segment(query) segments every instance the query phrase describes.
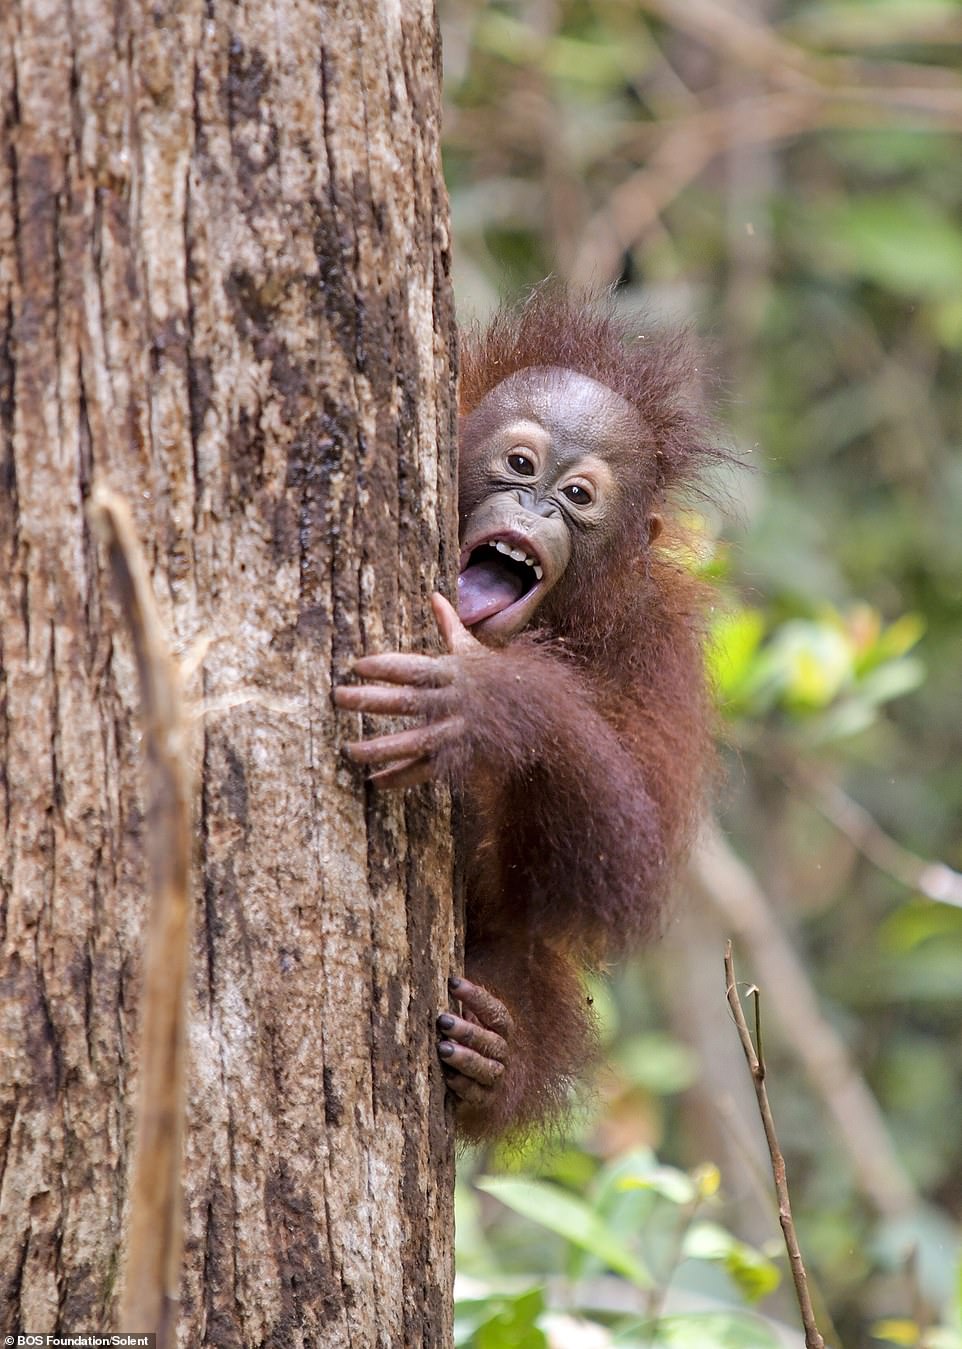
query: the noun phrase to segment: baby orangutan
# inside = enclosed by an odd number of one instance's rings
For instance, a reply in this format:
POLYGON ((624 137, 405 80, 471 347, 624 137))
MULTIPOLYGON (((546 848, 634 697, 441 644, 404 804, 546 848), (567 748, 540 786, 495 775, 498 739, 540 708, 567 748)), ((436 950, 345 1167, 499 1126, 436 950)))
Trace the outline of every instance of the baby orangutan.
POLYGON ((443 777, 462 794, 467 838, 466 977, 450 981, 463 1014, 441 1013, 439 1051, 464 1137, 491 1137, 543 1121, 560 1110, 592 1050, 592 1024, 581 974, 654 931, 668 879, 690 839, 710 756, 709 718, 703 670, 700 585, 656 544, 670 491, 692 481, 715 453, 682 395, 688 370, 679 342, 630 336, 612 315, 542 290, 518 312, 503 314, 463 346, 459 497, 461 553, 457 611, 439 594, 432 601, 446 653, 364 655, 352 668, 365 683, 336 689, 335 702, 344 709, 417 718, 414 728, 347 745, 349 757, 374 769, 373 783, 394 788, 443 777))

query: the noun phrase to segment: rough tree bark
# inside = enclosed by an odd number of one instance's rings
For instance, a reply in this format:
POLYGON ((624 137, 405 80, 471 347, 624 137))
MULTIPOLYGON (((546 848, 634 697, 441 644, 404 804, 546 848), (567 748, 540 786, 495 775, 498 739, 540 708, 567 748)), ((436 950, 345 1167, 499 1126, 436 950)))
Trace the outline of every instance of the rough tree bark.
POLYGON ((127 1197, 146 886, 144 789, 131 648, 84 505, 99 480, 130 503, 163 616, 182 653, 207 651, 188 692, 208 700, 196 733, 196 930, 189 1023, 185 1255, 179 1328, 182 1345, 429 1345, 449 1343, 452 1157, 431 1028, 453 957, 449 802, 433 789, 375 801, 335 752, 353 718, 335 724, 329 685, 356 651, 424 639, 429 591, 450 576, 454 429, 447 210, 438 157, 439 50, 431 0, 384 6, 371 0, 7 0, 0 8, 0 882, 3 952, 0 992, 0 1320, 4 1331, 104 1330, 115 1316, 127 1197))

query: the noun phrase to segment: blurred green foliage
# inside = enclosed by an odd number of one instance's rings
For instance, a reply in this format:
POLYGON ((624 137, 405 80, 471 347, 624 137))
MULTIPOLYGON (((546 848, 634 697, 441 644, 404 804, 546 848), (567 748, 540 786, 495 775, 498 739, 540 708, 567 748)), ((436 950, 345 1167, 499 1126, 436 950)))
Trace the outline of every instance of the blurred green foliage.
POLYGON ((474 1187, 554 1238, 529 1244, 524 1270, 507 1271, 500 1257, 510 1251, 510 1237, 489 1241, 480 1228, 478 1198, 465 1189, 459 1193, 459 1277, 466 1292, 459 1299, 459 1344, 549 1344, 553 1321, 544 1293, 536 1281, 558 1272, 578 1294, 566 1298, 566 1314, 623 1346, 697 1344, 703 1349, 725 1349, 730 1345, 777 1349, 776 1332, 748 1308, 780 1285, 781 1271, 769 1256, 736 1237, 705 1215, 717 1207, 720 1176, 711 1164, 689 1173, 657 1163, 650 1150, 634 1150, 605 1165, 592 1158, 592 1174, 579 1197, 558 1181, 511 1175, 477 1177, 474 1187), (618 1311, 617 1285, 609 1274, 617 1274, 640 1293, 644 1313, 618 1311), (684 1288, 704 1305, 696 1312, 665 1311, 669 1286, 684 1288))
POLYGON ((817 616, 792 618, 773 625, 759 609, 742 606, 723 615, 715 626, 709 656, 722 711, 729 717, 758 719, 777 712, 798 726, 805 725, 808 743, 856 734, 870 727, 882 706, 916 688, 924 682, 926 668, 910 653, 922 636, 923 624, 917 615, 907 614, 883 628, 879 612, 861 604, 844 616, 831 606, 824 606, 817 616))
MULTIPOLYGON (((719 510, 688 502, 706 546, 698 561, 719 582, 711 658, 730 756, 716 808, 728 836, 757 877, 809 973, 822 1010, 872 1090, 920 1201, 911 1211, 882 1213, 867 1196, 790 1038, 773 1025, 766 1048, 802 1239, 815 1282, 845 1345, 960 1345, 958 1230, 962 1198, 962 913, 927 896, 959 894, 948 868, 962 869, 962 2, 943 0, 441 0, 446 76, 446 163, 455 232, 456 288, 463 313, 483 313, 551 273, 600 287, 617 284, 619 301, 695 327, 708 354, 710 397, 747 470, 718 484, 719 510)), ((652 1145, 680 1178, 722 1146, 725 1130, 699 1092, 720 1050, 705 1038, 723 996, 696 972, 693 955, 666 944, 614 980, 604 1002, 613 1063, 594 1114, 572 1130, 566 1151, 529 1152, 514 1166, 552 1191, 508 1190, 492 1171, 508 1158, 484 1159, 491 1180, 461 1208, 461 1268, 490 1288, 463 1308, 461 1344, 579 1344, 574 1332, 549 1328, 559 1302, 580 1314, 578 1279, 595 1269, 651 1298, 628 1261, 642 1260, 662 1294, 661 1235, 688 1210, 681 1195, 610 1189, 603 1178, 652 1145), (539 1194, 526 1220, 506 1195, 539 1194)), ((760 1226, 749 1192, 733 1181, 727 1206, 714 1199, 701 1253, 672 1262, 670 1316, 610 1343, 771 1344, 769 1323, 744 1310, 748 1288, 733 1275, 694 1294, 716 1299, 698 1329, 684 1323, 690 1272, 717 1278, 725 1246, 760 1226)), ((762 1300, 783 1321, 794 1318, 785 1280, 762 1300)))

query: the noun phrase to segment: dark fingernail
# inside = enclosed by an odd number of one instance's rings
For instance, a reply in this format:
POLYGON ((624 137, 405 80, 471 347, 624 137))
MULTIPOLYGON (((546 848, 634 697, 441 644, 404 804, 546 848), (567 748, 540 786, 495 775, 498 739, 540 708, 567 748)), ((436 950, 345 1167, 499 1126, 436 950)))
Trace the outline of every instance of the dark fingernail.
POLYGON ((441 1041, 438 1046, 439 1055, 444 1058, 452 1056, 455 1051, 455 1045, 449 1041, 441 1041))
POLYGON ((438 1016, 437 1021, 437 1026, 441 1029, 447 1031, 453 1028, 455 1024, 455 1019, 451 1014, 445 1013, 438 1016))
POLYGON ((462 980, 458 977, 453 976, 449 978, 448 983, 449 988, 453 990, 461 986, 462 980))

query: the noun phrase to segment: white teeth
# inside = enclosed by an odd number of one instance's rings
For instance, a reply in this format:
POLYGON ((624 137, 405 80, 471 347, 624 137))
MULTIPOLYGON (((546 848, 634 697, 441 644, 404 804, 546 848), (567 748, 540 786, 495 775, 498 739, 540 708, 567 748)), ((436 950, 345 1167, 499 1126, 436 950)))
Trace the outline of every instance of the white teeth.
POLYGON ((491 540, 488 545, 494 548, 500 553, 510 557, 515 561, 521 562, 534 569, 536 577, 539 581, 543 578, 543 568, 537 564, 534 558, 528 555, 520 548, 512 547, 502 540, 491 540))

